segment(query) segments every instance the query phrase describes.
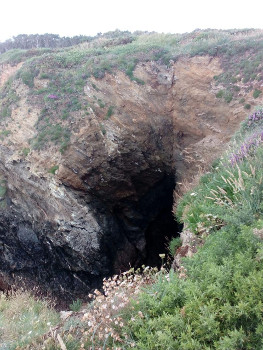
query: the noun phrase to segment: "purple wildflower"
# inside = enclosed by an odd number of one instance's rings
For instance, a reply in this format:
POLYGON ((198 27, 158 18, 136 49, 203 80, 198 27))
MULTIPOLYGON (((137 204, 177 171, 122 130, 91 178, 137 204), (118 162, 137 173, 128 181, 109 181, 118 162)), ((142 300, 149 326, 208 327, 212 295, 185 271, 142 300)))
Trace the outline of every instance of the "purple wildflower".
POLYGON ((231 154, 229 160, 231 164, 232 167, 241 161, 242 161, 249 155, 254 152, 257 147, 263 142, 263 130, 253 134, 241 144, 239 148, 235 152, 231 154))
POLYGON ((255 122, 256 122, 263 119, 263 109, 259 109, 259 110, 253 113, 247 118, 248 122, 248 126, 249 126, 255 122))
POLYGON ((47 96, 49 97, 47 98, 54 99, 58 99, 59 97, 57 95, 51 94, 47 96))

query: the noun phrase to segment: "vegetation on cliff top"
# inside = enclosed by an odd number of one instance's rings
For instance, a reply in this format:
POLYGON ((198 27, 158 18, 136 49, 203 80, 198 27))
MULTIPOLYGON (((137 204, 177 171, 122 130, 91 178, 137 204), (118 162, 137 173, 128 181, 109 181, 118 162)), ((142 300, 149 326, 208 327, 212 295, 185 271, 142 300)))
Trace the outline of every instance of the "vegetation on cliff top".
MULTIPOLYGON (((187 56, 207 55, 219 58, 222 68, 222 74, 214 77, 216 83, 221 89, 217 94, 217 98, 223 98, 228 104, 232 99, 237 98, 241 87, 249 91, 254 89, 254 99, 262 93, 260 87, 263 82, 262 70, 263 54, 263 32, 258 30, 205 30, 197 30, 193 33, 179 34, 162 34, 143 32, 128 33, 117 30, 103 35, 99 34, 92 38, 84 38, 80 37, 77 41, 72 39, 72 43, 79 43, 78 45, 66 47, 69 43, 64 37, 60 44, 59 39, 51 36, 45 45, 39 45, 45 38, 34 37, 26 38, 22 36, 17 37, 13 44, 16 48, 8 50, 0 55, 0 63, 14 65, 22 61, 23 64, 14 77, 9 79, 1 90, 0 95, 0 122, 11 116, 12 110, 19 106, 20 95, 17 91, 18 82, 22 81, 28 88, 27 99, 29 104, 35 107, 40 111, 36 126, 37 134, 32 140, 28 140, 28 147, 35 149, 41 149, 54 142, 62 153, 68 146, 70 138, 70 130, 75 118, 84 118, 98 108, 100 114, 104 114, 105 119, 109 118, 113 109, 109 101, 97 100, 95 95, 88 98, 83 89, 87 86, 91 86, 97 92, 94 80, 103 78, 106 72, 111 73, 117 70, 122 70, 133 82, 143 85, 145 82, 136 76, 136 65, 152 61, 169 66, 180 57, 187 56), (68 44, 63 45, 63 40, 68 44), (29 50, 27 45, 31 45, 29 50)), ((248 105, 245 101, 241 101, 246 109, 248 105)), ((119 113, 115 107, 114 112, 119 113)))
MULTIPOLYGON (((179 272, 167 271, 163 268, 157 273, 146 268, 139 275, 131 271, 119 277, 104 281, 104 296, 96 290, 94 301, 82 312, 78 312, 70 316, 67 321, 57 326, 58 335, 52 329, 45 335, 36 337, 27 342, 28 349, 39 349, 44 345, 46 349, 59 349, 64 345, 68 349, 165 349, 191 350, 216 349, 224 350, 235 349, 262 349, 263 329, 262 325, 263 285, 263 180, 262 175, 263 163, 262 159, 263 111, 259 108, 245 120, 227 152, 213 166, 210 172, 203 176, 196 188, 186 194, 178 205, 177 214, 178 218, 185 226, 203 238, 204 242, 194 257, 183 259, 183 266, 179 272)), ((15 348, 19 343, 13 339, 9 349, 15 348)))

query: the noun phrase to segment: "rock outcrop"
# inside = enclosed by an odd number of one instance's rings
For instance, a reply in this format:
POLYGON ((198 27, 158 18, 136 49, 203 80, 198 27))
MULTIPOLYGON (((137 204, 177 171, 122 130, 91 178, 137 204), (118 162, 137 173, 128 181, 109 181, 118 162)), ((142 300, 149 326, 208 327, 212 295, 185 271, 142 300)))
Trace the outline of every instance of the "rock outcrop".
MULTIPOLYGON (((101 108, 95 103, 86 115, 76 112, 75 119, 70 122, 71 134, 70 143, 64 152, 60 153, 57 146, 51 144, 41 150, 22 151, 27 147, 27 140, 36 134, 36 121, 40 111, 38 106, 31 103, 27 95, 27 88, 24 84, 15 82, 13 86, 20 98, 10 117, 2 121, 2 128, 13 131, 2 139, 0 149, 0 179, 5 190, 0 202, 0 269, 13 283, 40 284, 53 291, 71 297, 84 293, 98 284, 103 277, 152 260, 151 253, 147 247, 163 246, 169 225, 163 228, 159 223, 158 232, 153 234, 156 220, 172 208, 172 195, 175 184, 175 173, 179 184, 188 180, 220 154, 246 113, 237 102, 225 103, 215 97, 217 89, 213 83, 213 77, 221 72, 219 61, 210 57, 181 58, 169 67, 151 62, 137 65, 134 75, 146 83, 142 86, 119 71, 107 75, 102 79, 90 78, 84 89, 86 101, 90 102, 94 97, 113 107, 111 113, 105 118, 105 108, 101 108)), ((45 81, 34 80, 36 88, 42 88, 45 81)))

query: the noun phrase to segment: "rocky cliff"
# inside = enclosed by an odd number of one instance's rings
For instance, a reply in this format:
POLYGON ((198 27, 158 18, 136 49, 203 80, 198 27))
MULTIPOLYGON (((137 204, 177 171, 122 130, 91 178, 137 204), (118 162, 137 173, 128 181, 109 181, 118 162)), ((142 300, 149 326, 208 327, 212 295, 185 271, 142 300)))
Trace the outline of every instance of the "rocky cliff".
MULTIPOLYGON (((163 252, 168 238, 178 232, 171 214, 175 182, 182 184, 191 183, 193 177, 218 157, 247 113, 238 100, 244 97, 254 106, 256 102, 244 83, 239 83, 239 97, 228 103, 217 96, 222 86, 216 84, 214 77, 223 73, 221 57, 205 55, 192 57, 182 57, 166 65, 159 61, 137 62, 131 77, 120 70, 105 73, 102 77, 95 74, 88 77, 82 74, 81 97, 76 103, 76 92, 70 92, 70 101, 63 95, 61 88, 57 86, 57 94, 47 88, 59 83, 59 77, 52 81, 50 66, 43 60, 29 85, 21 70, 28 66, 23 62, 18 65, 2 65, 0 79, 2 86, 2 99, 0 161, 0 263, 3 279, 16 284, 39 285, 70 298, 85 293, 99 283, 103 277, 143 263, 158 264, 158 254, 163 252)), ((73 87, 69 83, 68 92, 73 87)), ((55 74, 61 74, 58 68, 55 74)))

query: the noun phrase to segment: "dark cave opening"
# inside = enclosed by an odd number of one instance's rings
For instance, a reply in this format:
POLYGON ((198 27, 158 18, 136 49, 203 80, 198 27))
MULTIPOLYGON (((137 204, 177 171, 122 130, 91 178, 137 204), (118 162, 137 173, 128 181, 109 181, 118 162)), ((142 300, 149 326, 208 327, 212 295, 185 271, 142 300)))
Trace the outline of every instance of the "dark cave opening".
POLYGON ((177 223, 172 211, 173 203, 173 196, 174 184, 170 178, 166 187, 166 191, 160 197, 158 207, 161 203, 161 209, 158 214, 149 224, 145 233, 146 245, 146 253, 145 264, 148 266, 156 267, 160 268, 164 260, 168 263, 172 260, 172 256, 170 256, 169 243, 173 237, 178 237, 182 229, 182 224, 177 223), (165 259, 161 259, 160 254, 165 254, 165 259))
MULTIPOLYGON (((131 266, 137 268, 143 265, 160 268, 163 261, 159 254, 165 254, 168 261, 172 262, 172 256, 169 255, 169 242, 174 237, 178 237, 182 227, 176 220, 172 211, 173 205, 173 194, 175 186, 175 177, 173 173, 164 173, 162 178, 147 190, 144 194, 140 196, 138 201, 131 201, 123 202, 121 207, 116 206, 114 213, 123 234, 129 242, 129 244, 124 245, 124 249, 117 253, 117 262, 115 271, 123 271, 127 269, 131 266)), ((141 180, 145 181, 145 177, 134 179, 136 186, 140 189, 138 193, 143 192, 145 184, 141 180)))
POLYGON ((170 255, 169 247, 169 243, 173 237, 178 237, 182 226, 176 222, 173 215, 170 207, 163 210, 153 222, 151 222, 146 232, 146 255, 145 264, 148 266, 156 267, 160 268, 164 260, 169 262, 172 258, 170 255), (165 254, 165 259, 160 258, 160 254, 165 254))

